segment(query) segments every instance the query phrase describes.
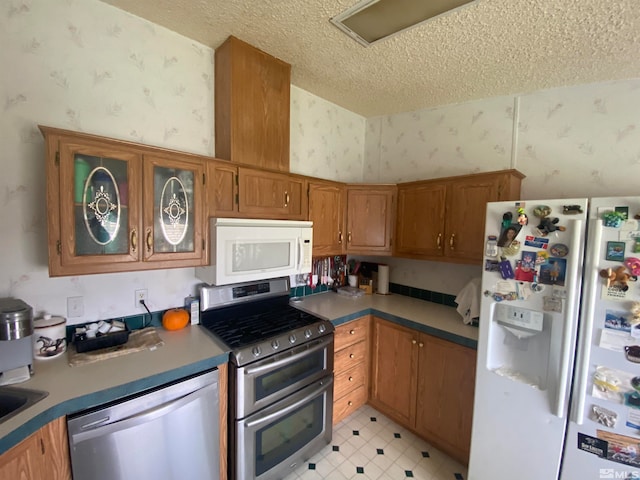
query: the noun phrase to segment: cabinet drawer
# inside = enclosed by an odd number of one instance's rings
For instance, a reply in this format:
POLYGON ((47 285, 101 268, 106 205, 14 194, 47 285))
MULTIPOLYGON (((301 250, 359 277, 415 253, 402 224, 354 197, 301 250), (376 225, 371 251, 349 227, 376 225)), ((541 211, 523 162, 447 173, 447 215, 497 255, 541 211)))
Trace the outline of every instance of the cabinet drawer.
POLYGON ((369 322, 369 318, 368 316, 347 323, 336 328, 334 335, 334 349, 336 352, 347 346, 366 339, 369 322))
POLYGON ((365 366, 363 362, 353 368, 344 372, 337 374, 334 381, 334 396, 339 398, 345 395, 349 392, 360 386, 363 386, 365 381, 365 366))
POLYGON ((365 386, 360 386, 346 395, 334 400, 333 423, 335 425, 366 403, 367 397, 367 392, 365 386))
POLYGON ((366 358, 367 344, 366 340, 350 345, 334 353, 334 371, 339 373, 349 369, 360 363, 364 363, 366 358))

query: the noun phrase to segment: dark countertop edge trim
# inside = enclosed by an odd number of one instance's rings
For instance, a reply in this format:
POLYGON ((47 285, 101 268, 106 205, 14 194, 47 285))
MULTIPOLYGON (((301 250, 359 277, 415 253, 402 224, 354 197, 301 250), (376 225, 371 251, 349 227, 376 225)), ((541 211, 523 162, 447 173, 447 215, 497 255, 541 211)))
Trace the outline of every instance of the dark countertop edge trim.
POLYGON ((357 312, 349 314, 331 321, 335 327, 368 314, 372 314, 384 319, 413 329, 419 331, 450 341, 457 344, 477 350, 477 340, 472 339, 435 328, 419 323, 391 314, 372 308, 366 308, 357 312))
POLYGON ((228 361, 228 353, 223 354, 170 370, 123 384, 94 392, 78 397, 69 399, 51 407, 30 419, 23 424, 0 439, 0 456, 4 453, 50 422, 58 418, 129 396, 193 375, 218 366, 228 361))

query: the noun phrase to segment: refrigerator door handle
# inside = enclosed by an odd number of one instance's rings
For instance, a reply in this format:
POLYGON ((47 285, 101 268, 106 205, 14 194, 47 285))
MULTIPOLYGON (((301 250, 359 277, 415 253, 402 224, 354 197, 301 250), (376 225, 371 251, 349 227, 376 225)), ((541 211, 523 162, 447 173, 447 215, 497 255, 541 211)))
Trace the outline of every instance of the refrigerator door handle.
MULTIPOLYGON (((575 258, 574 261, 568 262, 567 273, 568 283, 573 288, 569 288, 566 301, 566 314, 564 323, 562 343, 560 359, 560 368, 554 414, 560 418, 564 418, 566 410, 567 391, 568 391, 571 379, 571 364, 573 357, 573 333, 577 324, 577 307, 579 291, 576 287, 576 283, 580 277, 580 258, 575 258)), ((575 232, 571 239, 570 251, 575 252, 581 252, 582 237, 577 232, 582 231, 582 226, 583 220, 574 220, 571 230, 575 232)))
POLYGON ((599 277, 597 266, 601 249, 601 243, 603 231, 603 222, 599 219, 592 219, 589 224, 589 236, 587 244, 587 251, 589 255, 585 260, 585 268, 587 273, 583 290, 582 309, 583 314, 580 329, 580 341, 577 354, 573 392, 573 402, 571 410, 571 420, 581 426, 583 422, 586 395, 593 330, 596 295, 599 277))

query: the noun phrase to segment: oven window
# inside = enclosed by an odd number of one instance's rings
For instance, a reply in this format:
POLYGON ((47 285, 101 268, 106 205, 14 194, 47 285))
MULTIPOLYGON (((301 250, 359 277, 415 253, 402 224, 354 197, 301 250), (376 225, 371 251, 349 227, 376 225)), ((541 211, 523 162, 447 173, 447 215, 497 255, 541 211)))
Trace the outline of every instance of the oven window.
POLYGON ((255 378, 255 396, 257 401, 267 397, 283 389, 301 382, 310 376, 325 370, 326 363, 325 358, 326 350, 323 349, 310 354, 295 362, 287 365, 255 378))
POLYGON ((262 241, 256 243, 242 242, 232 243, 232 265, 231 270, 235 273, 278 268, 287 268, 291 266, 291 242, 274 242, 262 241))
POLYGON ((319 395, 307 404, 256 432, 256 459, 255 472, 258 477, 296 453, 300 448, 305 446, 315 438, 322 434, 325 422, 324 415, 324 405, 325 395, 319 395))

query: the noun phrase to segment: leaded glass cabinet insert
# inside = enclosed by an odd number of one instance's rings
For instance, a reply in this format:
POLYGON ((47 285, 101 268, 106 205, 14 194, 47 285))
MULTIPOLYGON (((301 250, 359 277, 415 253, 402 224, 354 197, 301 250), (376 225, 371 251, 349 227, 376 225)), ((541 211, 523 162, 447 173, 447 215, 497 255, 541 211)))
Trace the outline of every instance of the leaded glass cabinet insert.
POLYGON ((194 220, 193 203, 194 171, 190 170, 170 168, 155 166, 153 170, 154 174, 154 213, 153 248, 156 253, 165 252, 190 252, 194 250, 194 220))
POLYGON ((129 252, 128 233, 128 179, 127 162, 119 159, 98 157, 84 154, 74 154, 74 190, 75 204, 74 208, 76 237, 75 246, 75 255, 120 254, 125 254, 129 252))

